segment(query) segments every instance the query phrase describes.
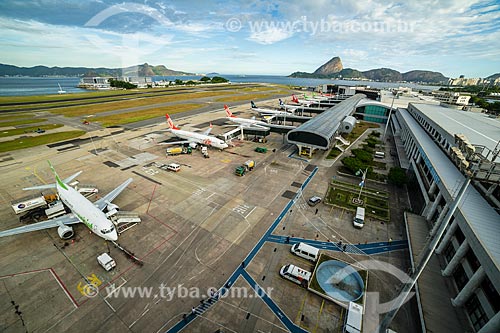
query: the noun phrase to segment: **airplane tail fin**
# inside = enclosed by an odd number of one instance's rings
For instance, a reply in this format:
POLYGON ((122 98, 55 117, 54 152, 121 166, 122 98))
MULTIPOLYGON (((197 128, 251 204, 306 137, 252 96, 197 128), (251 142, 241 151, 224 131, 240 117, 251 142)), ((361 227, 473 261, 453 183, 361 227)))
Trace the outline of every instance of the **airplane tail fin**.
POLYGON ((168 123, 170 129, 179 130, 179 128, 175 126, 172 120, 168 114, 166 114, 167 123, 168 123))
POLYGON ((224 107, 227 117, 234 118, 235 118, 235 117, 229 109, 230 108, 226 105, 224 105, 224 107))
POLYGON ((57 185, 58 185, 62 188, 66 190, 68 189, 66 185, 59 177, 53 166, 49 160, 48 163, 51 169, 54 174, 56 181, 57 185))
POLYGON ((251 108, 257 108, 257 107, 253 101, 251 101, 251 108))
POLYGON ((297 97, 293 94, 292 95, 292 100, 293 102, 298 103, 299 102, 297 97))
POLYGON ((284 106, 284 103, 280 97, 279 101, 279 105, 281 106, 284 106))

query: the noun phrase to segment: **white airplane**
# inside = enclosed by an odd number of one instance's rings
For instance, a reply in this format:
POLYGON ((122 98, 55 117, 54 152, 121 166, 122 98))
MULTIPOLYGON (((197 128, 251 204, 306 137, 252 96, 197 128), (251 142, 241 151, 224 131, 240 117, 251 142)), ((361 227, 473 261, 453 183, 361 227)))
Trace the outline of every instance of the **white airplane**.
POLYGON ((293 115, 293 113, 285 111, 281 111, 277 110, 262 108, 258 108, 252 100, 251 103, 251 110, 257 112, 262 115, 271 115, 278 116, 276 115, 285 116, 293 115))
POLYGON ((62 239, 70 239, 74 234, 73 229, 70 225, 78 223, 84 223, 93 233, 106 240, 115 241, 119 238, 113 222, 109 220, 103 210, 110 211, 117 209, 117 205, 110 203, 132 182, 132 178, 130 178, 103 197, 93 203, 88 200, 81 194, 68 184, 79 175, 81 171, 63 180, 60 179, 49 160, 50 167, 55 175, 56 183, 25 188, 22 190, 38 190, 52 188, 56 188, 59 198, 71 211, 71 213, 45 221, 32 224, 0 232, 0 237, 9 236, 34 231, 57 227, 58 236, 62 239))
POLYGON ((228 120, 237 124, 241 127, 248 128, 253 128, 260 129, 269 130, 269 128, 268 124, 262 121, 256 120, 254 116, 250 119, 241 118, 234 116, 227 105, 224 105, 224 107, 227 117, 228 120))
POLYGON ((188 143, 192 148, 196 148, 198 144, 200 144, 214 147, 222 150, 228 147, 228 144, 222 140, 213 136, 208 135, 213 127, 208 128, 204 133, 199 133, 188 131, 182 130, 175 126, 171 118, 166 113, 166 117, 170 130, 170 132, 174 134, 178 137, 185 140, 181 141, 162 143, 163 144, 181 144, 188 143))
POLYGON ((297 110, 298 109, 302 107, 302 105, 300 105, 294 104, 296 105, 285 104, 280 97, 279 102, 280 108, 284 109, 286 111, 292 112, 294 115, 297 110))
POLYGON ((59 89, 58 94, 62 94, 66 93, 66 91, 62 89, 59 83, 58 82, 59 89))

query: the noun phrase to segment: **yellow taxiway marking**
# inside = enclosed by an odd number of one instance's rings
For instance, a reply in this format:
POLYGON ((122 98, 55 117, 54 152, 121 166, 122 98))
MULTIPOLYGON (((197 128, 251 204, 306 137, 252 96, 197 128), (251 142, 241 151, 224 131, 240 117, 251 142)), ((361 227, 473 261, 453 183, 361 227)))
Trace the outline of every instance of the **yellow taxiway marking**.
POLYGON ((320 318, 324 305, 325 301, 323 300, 319 311, 318 314, 315 329, 314 327, 313 333, 315 333, 318 327, 320 318))
POLYGON ((298 323, 304 307, 306 298, 307 296, 307 292, 306 292, 302 301, 302 303, 300 309, 297 314, 296 318, 295 323, 298 323))
POLYGON ((44 184, 46 184, 46 182, 38 175, 36 171, 36 167, 34 167, 33 170, 33 174, 44 184))

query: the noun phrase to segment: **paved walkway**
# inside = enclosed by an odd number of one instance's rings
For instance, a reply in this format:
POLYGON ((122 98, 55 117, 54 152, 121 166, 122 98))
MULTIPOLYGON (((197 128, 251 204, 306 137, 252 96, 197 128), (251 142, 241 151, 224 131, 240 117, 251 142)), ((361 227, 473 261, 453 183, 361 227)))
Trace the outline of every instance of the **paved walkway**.
MULTIPOLYGON (((408 240, 400 240, 388 242, 378 242, 354 245, 355 244, 348 244, 344 243, 341 245, 334 242, 320 241, 294 237, 290 237, 288 243, 291 244, 302 242, 315 247, 319 249, 332 251, 343 252, 362 255, 371 255, 406 249, 408 248, 408 240), (340 248, 346 245, 346 249, 344 251, 340 248)), ((287 244, 287 236, 271 235, 267 239, 268 242, 287 244)))

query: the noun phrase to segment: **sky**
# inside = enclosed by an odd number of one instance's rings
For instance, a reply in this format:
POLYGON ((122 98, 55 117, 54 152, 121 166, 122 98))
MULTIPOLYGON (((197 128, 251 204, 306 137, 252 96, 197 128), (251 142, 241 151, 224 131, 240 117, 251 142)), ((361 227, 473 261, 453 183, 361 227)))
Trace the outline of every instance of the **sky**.
POLYGON ((413 1, 343 0, 279 0, 217 1, 201 0, 179 1, 148 0, 127 2, 107 0, 1 0, 0 5, 0 63, 26 67, 38 65, 69 67, 102 67, 117 68, 146 63, 194 73, 254 74, 287 75, 295 71, 311 72, 334 56, 341 57, 344 68, 363 70, 386 67, 404 72, 416 69, 438 71, 449 77, 484 77, 500 72, 500 1, 424 0, 413 1))

